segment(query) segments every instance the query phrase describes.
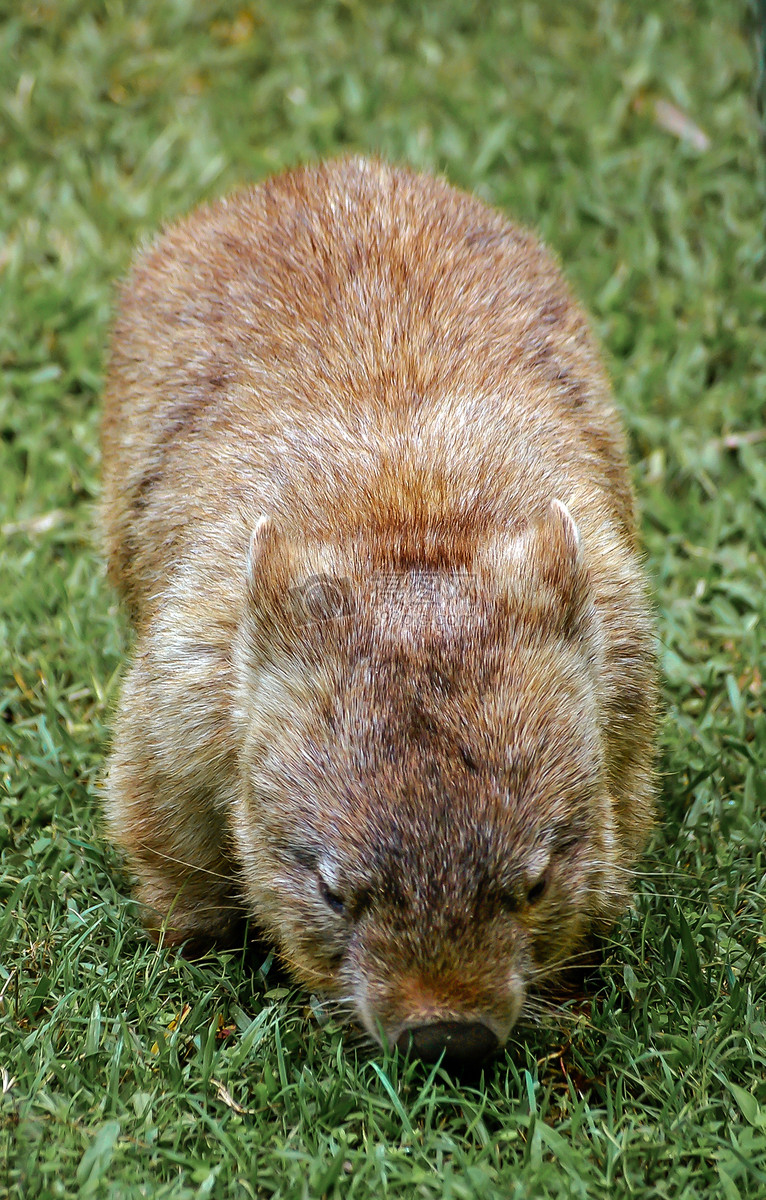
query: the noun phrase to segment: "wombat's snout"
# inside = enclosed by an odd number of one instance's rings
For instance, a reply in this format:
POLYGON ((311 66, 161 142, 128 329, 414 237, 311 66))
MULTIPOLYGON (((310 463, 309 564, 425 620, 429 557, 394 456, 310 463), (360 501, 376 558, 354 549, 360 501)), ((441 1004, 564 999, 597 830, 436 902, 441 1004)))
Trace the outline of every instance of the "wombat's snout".
POLYGON ((448 1061, 456 1065, 469 1067, 480 1063, 498 1051, 500 1044, 497 1035, 483 1022, 475 1020, 447 1020, 405 1027, 397 1039, 396 1044, 399 1049, 416 1055, 426 1062, 436 1062, 443 1053, 448 1061))

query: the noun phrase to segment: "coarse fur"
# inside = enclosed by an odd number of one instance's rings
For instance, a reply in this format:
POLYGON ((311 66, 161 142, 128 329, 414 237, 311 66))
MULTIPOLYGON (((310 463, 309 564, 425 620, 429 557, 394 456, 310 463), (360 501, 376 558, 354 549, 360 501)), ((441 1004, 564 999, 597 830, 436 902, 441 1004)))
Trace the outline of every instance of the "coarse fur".
POLYGON ((243 911, 272 939, 298 980, 346 1000, 371 1034, 393 1044, 408 1029, 436 1021, 478 1020, 504 1042, 535 979, 553 976, 595 934, 607 931, 627 902, 632 870, 652 824, 656 694, 652 626, 637 552, 633 502, 622 434, 592 334, 552 258, 533 236, 439 179, 352 157, 290 172, 191 214, 139 256, 123 292, 113 337, 103 426, 104 508, 110 576, 126 604, 138 635, 117 718, 105 800, 109 829, 133 864, 150 926, 175 943, 226 938, 243 911))

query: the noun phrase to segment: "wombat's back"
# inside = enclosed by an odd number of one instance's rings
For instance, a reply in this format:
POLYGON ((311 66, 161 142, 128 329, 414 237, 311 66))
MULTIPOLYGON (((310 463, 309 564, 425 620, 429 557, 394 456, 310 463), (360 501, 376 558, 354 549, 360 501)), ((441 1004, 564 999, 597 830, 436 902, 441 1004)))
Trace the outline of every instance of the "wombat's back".
POLYGON ((633 543, 633 518, 622 437, 587 325, 552 260, 533 237, 441 181, 367 160, 350 159, 285 174, 192 214, 139 257, 123 292, 113 339, 103 430, 104 492, 110 575, 140 624, 178 561, 207 537, 236 565, 257 514, 270 511, 287 534, 321 538, 397 520, 403 510, 425 522, 448 515, 454 531, 475 540, 486 528, 515 530, 542 514, 553 491, 569 502, 586 491, 633 543), (428 476, 440 478, 439 496, 423 481, 428 476))

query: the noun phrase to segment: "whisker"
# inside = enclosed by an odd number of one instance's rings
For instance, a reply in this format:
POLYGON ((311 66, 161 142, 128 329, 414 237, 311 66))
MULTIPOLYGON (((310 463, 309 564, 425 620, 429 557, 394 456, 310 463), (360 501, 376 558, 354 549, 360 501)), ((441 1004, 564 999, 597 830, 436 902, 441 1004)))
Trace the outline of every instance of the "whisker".
POLYGON ((152 856, 171 862, 184 867, 193 872, 208 875, 212 877, 230 882, 232 878, 231 873, 226 874, 212 870, 169 854, 160 850, 155 847, 143 842, 138 842, 137 846, 152 856))
POLYGON ((529 1007, 525 1004, 520 1014, 518 1024, 538 1026, 546 1022, 554 1021, 557 1025, 568 1025, 574 1028, 586 1028, 592 1030, 596 1027, 583 1013, 573 1012, 565 1007, 561 1006, 529 1007))
POLYGON ((598 954, 598 948, 590 947, 576 953, 571 953, 554 960, 542 966, 533 968, 529 973, 528 978, 530 982, 536 983, 541 979, 554 975, 567 968, 591 962, 598 954))
POLYGON ((655 871, 644 870, 622 866, 618 864, 604 860, 596 859, 589 859, 588 866, 623 875, 628 878, 637 880, 655 878, 661 878, 686 880, 696 878, 683 872, 669 869, 659 869, 655 871))

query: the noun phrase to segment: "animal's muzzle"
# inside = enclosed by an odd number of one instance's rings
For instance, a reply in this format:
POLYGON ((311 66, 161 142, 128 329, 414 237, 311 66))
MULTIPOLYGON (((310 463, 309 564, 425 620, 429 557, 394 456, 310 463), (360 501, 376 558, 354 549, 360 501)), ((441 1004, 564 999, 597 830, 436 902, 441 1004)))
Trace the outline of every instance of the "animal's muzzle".
POLYGON ((396 1045, 400 1050, 417 1055, 426 1062, 435 1062, 444 1054, 446 1060, 455 1065, 470 1066, 479 1064, 496 1052, 500 1045, 498 1037, 488 1026, 479 1021, 450 1020, 405 1027, 397 1039, 396 1045))

